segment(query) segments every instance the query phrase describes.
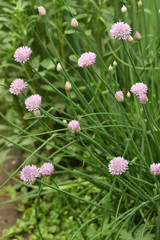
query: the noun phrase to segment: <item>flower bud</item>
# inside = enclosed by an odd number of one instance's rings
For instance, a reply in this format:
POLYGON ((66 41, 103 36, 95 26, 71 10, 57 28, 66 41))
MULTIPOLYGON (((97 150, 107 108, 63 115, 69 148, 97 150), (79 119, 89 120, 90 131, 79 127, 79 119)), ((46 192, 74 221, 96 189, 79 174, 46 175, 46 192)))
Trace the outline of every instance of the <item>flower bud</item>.
POLYGON ((142 1, 140 0, 138 2, 138 7, 142 6, 142 1))
POLYGON ((71 90, 72 88, 72 86, 68 80, 65 85, 65 89, 67 90, 71 90))
POLYGON ((158 11, 159 15, 160 13, 160 8, 158 11))
POLYGON ((78 23, 76 19, 74 18, 72 18, 71 23, 71 27, 76 28, 78 27, 78 23))
POLYGON ((46 11, 44 7, 43 6, 39 6, 38 9, 39 15, 44 16, 46 15, 46 11))
POLYGON ((140 94, 138 97, 140 101, 141 104, 146 104, 148 102, 148 98, 146 94, 140 94))
POLYGON ((67 124, 67 121, 64 119, 61 121, 66 124, 67 124))
POLYGON ((117 66, 117 63, 114 59, 113 66, 117 66))
POLYGON ((111 71, 113 70, 113 68, 110 64, 108 70, 111 71))
POLYGON ((131 96, 130 92, 127 92, 126 96, 128 97, 126 98, 130 98, 131 96))
POLYGON ((40 117, 41 115, 40 111, 39 110, 35 110, 34 113, 35 117, 40 117))
POLYGON ((56 69, 59 73, 62 69, 61 65, 62 64, 58 63, 56 69))
POLYGON ((117 93, 116 91, 115 98, 116 98, 118 102, 123 102, 124 100, 124 95, 122 91, 118 91, 117 93))
POLYGON ((141 34, 137 31, 136 30, 135 37, 137 40, 141 40, 141 34))
POLYGON ((131 42, 133 41, 133 38, 130 34, 128 37, 128 41, 131 42))
POLYGON ((121 11, 122 13, 126 13, 127 12, 127 8, 123 5, 121 9, 121 11))

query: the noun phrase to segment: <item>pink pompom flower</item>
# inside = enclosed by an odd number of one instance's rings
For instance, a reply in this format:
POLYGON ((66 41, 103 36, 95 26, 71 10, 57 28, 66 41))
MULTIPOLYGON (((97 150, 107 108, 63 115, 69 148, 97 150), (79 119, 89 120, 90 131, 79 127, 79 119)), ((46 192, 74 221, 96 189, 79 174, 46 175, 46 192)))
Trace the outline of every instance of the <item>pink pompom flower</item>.
POLYGON ((21 46, 23 47, 19 47, 15 52, 14 57, 17 62, 22 62, 24 63, 29 60, 30 56, 32 52, 30 48, 26 46, 21 46))
POLYGON ((156 175, 160 175, 160 163, 154 163, 150 165, 150 170, 151 174, 156 175))
POLYGON ((43 6, 39 6, 38 9, 39 15, 44 16, 46 15, 46 11, 44 7, 43 6))
POLYGON ((9 90, 11 94, 18 95, 27 87, 27 84, 22 80, 24 79, 17 79, 15 80, 11 83, 10 88, 9 90))
POLYGON ((69 122, 68 127, 70 129, 71 133, 79 133, 81 129, 80 130, 80 125, 78 121, 77 120, 73 120, 69 122))
POLYGON ((40 174, 38 168, 34 165, 30 165, 26 166, 22 169, 20 178, 22 178, 20 179, 27 183, 31 183, 30 184, 34 182, 38 176, 39 178, 40 176, 40 174))
POLYGON ((54 168, 53 164, 49 163, 45 163, 40 167, 39 171, 42 176, 49 176, 54 172, 54 168))
POLYGON ((134 94, 138 96, 142 94, 146 94, 147 92, 147 85, 146 85, 142 82, 138 82, 140 83, 137 83, 133 85, 132 86, 130 91, 134 94))
POLYGON ((35 111, 39 109, 41 104, 41 101, 42 97, 40 95, 36 94, 34 95, 33 95, 27 98, 25 101, 26 109, 27 107, 28 111, 35 111))
POLYGON ((86 52, 85 54, 84 52, 78 60, 78 63, 79 67, 86 67, 90 66, 94 64, 96 59, 96 54, 92 52, 86 52))
POLYGON ((146 104, 148 102, 148 98, 146 94, 140 94, 138 97, 140 101, 141 104, 146 104))
POLYGON ((123 157, 117 157, 115 158, 110 161, 109 168, 109 172, 113 175, 120 175, 128 169, 128 162, 126 159, 125 161, 123 157))
POLYGON ((118 22, 116 23, 111 27, 110 32, 111 36, 113 36, 115 38, 126 40, 130 34, 131 33, 131 29, 129 25, 126 23, 122 22, 118 22))
POLYGON ((124 100, 124 95, 122 91, 117 91, 115 95, 115 99, 116 98, 118 102, 123 102, 124 100))

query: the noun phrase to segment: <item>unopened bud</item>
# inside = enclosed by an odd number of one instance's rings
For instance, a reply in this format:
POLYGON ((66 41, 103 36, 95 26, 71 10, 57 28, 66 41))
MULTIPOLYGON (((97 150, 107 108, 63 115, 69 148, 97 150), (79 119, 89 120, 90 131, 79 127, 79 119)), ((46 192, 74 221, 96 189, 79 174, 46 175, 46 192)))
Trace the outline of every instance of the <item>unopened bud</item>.
POLYGON ((116 91, 115 98, 116 98, 118 102, 123 102, 124 100, 124 95, 122 91, 118 91, 117 93, 116 91))
POLYGON ((61 65, 62 64, 58 63, 56 69, 59 73, 62 69, 61 65))
POLYGON ((44 7, 43 6, 39 6, 38 9, 39 15, 44 16, 46 15, 46 11, 44 7))
POLYGON ((133 41, 133 38, 130 34, 128 37, 128 41, 131 42, 133 41))
POLYGON ((110 64, 108 70, 111 71, 113 70, 113 68, 110 64))
POLYGON ((126 13, 127 12, 127 8, 123 5, 121 9, 121 11, 122 13, 126 13))
POLYGON ((113 66, 117 66, 117 62, 115 60, 113 63, 113 66))
POLYGON ((39 110, 35 110, 34 113, 35 117, 40 117, 41 115, 40 111, 39 110))
POLYGON ((64 123, 67 124, 67 121, 65 119, 61 121, 64 123))
POLYGON ((137 31, 136 30, 135 37, 137 40, 141 40, 141 34, 137 31))
POLYGON ((138 2, 138 7, 142 6, 142 1, 140 0, 138 2))
POLYGON ((76 28, 78 27, 78 23, 76 19, 74 18, 72 18, 71 23, 71 27, 76 28))
POLYGON ((159 15, 160 13, 160 8, 158 11, 159 15))
POLYGON ((68 80, 65 85, 65 89, 67 90, 71 90, 72 88, 72 86, 68 80))
POLYGON ((128 91, 126 95, 128 99, 129 98, 131 97, 131 93, 129 92, 128 91))

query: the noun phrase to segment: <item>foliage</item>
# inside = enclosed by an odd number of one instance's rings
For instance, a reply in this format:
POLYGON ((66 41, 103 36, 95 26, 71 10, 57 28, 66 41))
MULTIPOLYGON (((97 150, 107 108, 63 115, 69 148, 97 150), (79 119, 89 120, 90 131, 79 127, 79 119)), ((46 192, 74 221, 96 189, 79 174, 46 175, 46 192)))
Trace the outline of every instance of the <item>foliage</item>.
POLYGON ((0 49, 1 59, 0 76, 0 135, 1 163, 5 160, 6 156, 11 149, 20 148, 23 153, 23 163, 14 173, 10 174, 8 180, 0 187, 4 187, 12 177, 17 181, 20 194, 10 201, 25 200, 24 204, 20 208, 23 213, 22 219, 17 219, 17 224, 4 232, 4 237, 15 237, 19 240, 23 239, 23 232, 28 232, 30 239, 54 239, 90 239, 100 239, 109 240, 124 239, 137 240, 159 239, 160 233, 159 177, 150 174, 150 164, 158 162, 160 157, 159 132, 160 115, 159 106, 160 101, 159 64, 159 28, 158 1, 154 0, 152 5, 149 0, 144 1, 142 6, 138 7, 136 2, 131 0, 117 1, 70 0, 48 1, 44 4, 46 9, 47 15, 43 17, 38 15, 37 8, 41 2, 33 0, 27 1, 13 0, 7 2, 1 1, 0 37, 2 45, 0 49), (35 164, 39 167, 44 162, 52 162, 55 167, 55 172, 52 177, 37 180, 33 185, 29 186, 19 180, 19 174, 22 167, 28 164, 35 164), (138 30, 143 38, 139 41, 120 41, 111 37, 109 32, 110 28, 117 21, 125 21, 132 27, 132 37, 138 30), (118 156, 122 156, 129 161, 129 170, 121 176, 112 176, 107 169, 110 160, 118 156), (148 104, 141 106, 137 96, 125 97, 132 85, 137 82, 144 82, 148 87, 148 104), (37 118, 32 112, 27 112, 24 102, 26 98, 34 93, 42 96, 41 116, 37 118), (14 53, 17 48, 25 45, 31 47, 33 53, 27 63, 16 63, 13 58, 14 53), (96 63, 91 68, 82 68, 78 67, 77 61, 81 54, 88 51, 95 52, 97 56, 96 63), (17 78, 23 78, 28 84, 28 88, 19 96, 12 96, 8 90, 11 82, 17 78), (79 121, 81 129, 80 134, 71 134, 62 119, 68 122, 74 119, 79 121), (116 100, 114 94, 121 89, 125 96, 124 102, 120 103, 116 100), (71 28, 70 24, 72 17, 76 17, 79 24, 77 29, 71 28), (65 81, 71 82, 72 91, 65 91, 65 81), (108 69, 115 59, 118 64, 112 71, 108 69), (124 3, 128 10, 126 14, 122 14, 120 10, 124 3), (57 62, 61 64, 63 71, 56 71, 57 62), (38 185, 43 188, 38 190, 38 185))

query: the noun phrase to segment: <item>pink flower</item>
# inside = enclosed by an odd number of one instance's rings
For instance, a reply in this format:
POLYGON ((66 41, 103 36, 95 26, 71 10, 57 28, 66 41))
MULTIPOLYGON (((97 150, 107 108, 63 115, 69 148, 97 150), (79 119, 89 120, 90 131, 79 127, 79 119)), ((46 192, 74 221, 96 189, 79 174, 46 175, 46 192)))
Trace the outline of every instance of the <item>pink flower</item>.
POLYGON ((54 172, 54 168, 53 164, 49 163, 44 163, 39 170, 39 171, 42 176, 49 176, 54 172))
POLYGON ((33 111, 38 110, 41 104, 41 101, 42 97, 40 95, 36 94, 34 95, 33 95, 27 98, 25 101, 26 109, 27 107, 28 111, 33 111))
POLYGON ((32 52, 30 48, 26 46, 21 46, 23 47, 19 47, 15 52, 14 57, 17 62, 23 62, 23 63, 29 60, 29 58, 32 52))
POLYGON ((116 91, 115 98, 116 98, 118 102, 123 102, 124 100, 124 95, 122 91, 118 91, 117 93, 116 91))
POLYGON ((80 128, 79 122, 75 120, 73 120, 69 122, 68 127, 70 129, 71 133, 79 133, 81 129, 80 128))
POLYGON ((109 172, 113 175, 119 175, 126 171, 128 168, 128 161, 124 160, 124 158, 122 157, 117 157, 115 158, 110 161, 109 168, 109 172))
POLYGON ((111 27, 110 32, 110 33, 113 37, 125 40, 127 39, 131 32, 131 28, 130 27, 127 23, 122 22, 118 22, 116 23, 111 27))
POLYGON ((71 23, 71 27, 75 28, 78 27, 78 23, 76 19, 74 18, 72 18, 71 23))
POLYGON ((27 87, 27 84, 22 80, 24 79, 17 79, 15 80, 11 83, 10 88, 9 90, 11 94, 18 95, 27 87))
POLYGON ((131 92, 136 95, 138 96, 142 94, 146 94, 147 92, 147 87, 144 83, 140 82, 135 84, 131 87, 131 92))
POLYGON ((38 9, 38 11, 41 16, 45 16, 46 15, 46 11, 44 7, 43 6, 39 6, 38 9))
POLYGON ((90 66, 94 64, 96 59, 96 54, 92 52, 86 52, 85 54, 84 52, 78 60, 78 65, 81 67, 85 67, 86 65, 86 67, 90 66))
POLYGON ((22 169, 20 178, 25 182, 27 183, 31 183, 34 182, 37 177, 40 177, 40 174, 37 167, 34 165, 30 166, 32 165, 27 165, 29 166, 26 166, 22 169))
POLYGON ((151 174, 156 175, 160 175, 160 163, 154 163, 150 165, 150 170, 151 174))
POLYGON ((148 102, 148 98, 146 94, 140 94, 138 97, 140 101, 141 104, 146 104, 148 102))
POLYGON ((136 30, 135 37, 137 40, 141 40, 141 34, 137 31, 136 30))

